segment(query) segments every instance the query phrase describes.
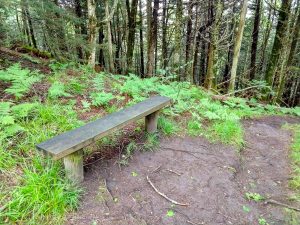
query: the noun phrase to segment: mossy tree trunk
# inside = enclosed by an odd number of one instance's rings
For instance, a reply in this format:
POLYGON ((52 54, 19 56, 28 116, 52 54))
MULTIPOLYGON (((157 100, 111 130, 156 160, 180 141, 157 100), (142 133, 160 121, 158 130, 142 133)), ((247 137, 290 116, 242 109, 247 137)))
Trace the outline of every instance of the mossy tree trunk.
POLYGON ((274 79, 279 68, 278 67, 278 62, 281 56, 281 55, 283 48, 283 44, 287 34, 288 23, 289 21, 289 17, 291 5, 292 0, 283 0, 282 3, 281 8, 279 12, 279 15, 277 24, 275 37, 271 54, 267 69, 265 75, 265 79, 268 85, 272 87, 274 83, 274 79))
POLYGON ((234 92, 235 86, 237 71, 238 62, 240 51, 242 40, 245 24, 245 20, 247 12, 248 2, 247 0, 244 0, 241 11, 238 29, 236 35, 234 46, 233 57, 231 72, 231 75, 229 84, 228 93, 234 92))

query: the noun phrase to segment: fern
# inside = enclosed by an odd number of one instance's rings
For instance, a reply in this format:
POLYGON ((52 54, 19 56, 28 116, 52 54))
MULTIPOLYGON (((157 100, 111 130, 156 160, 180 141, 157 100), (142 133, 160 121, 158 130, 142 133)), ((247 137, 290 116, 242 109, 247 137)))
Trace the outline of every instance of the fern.
POLYGON ((54 82, 50 88, 49 87, 48 94, 49 98, 54 99, 61 97, 68 97, 72 96, 71 94, 67 93, 65 89, 66 89, 64 84, 57 81, 55 82, 54 82))
POLYGON ((0 132, 2 133, 0 139, 1 139, 15 135, 17 133, 26 130, 18 123, 23 119, 29 116, 31 112, 32 112, 37 108, 38 104, 39 103, 25 103, 13 106, 12 102, 0 102, 0 132))
POLYGON ((4 70, 0 71, 0 80, 11 83, 11 86, 5 90, 6 93, 14 95, 18 99, 23 97, 30 89, 33 84, 41 80, 42 79, 42 75, 41 75, 36 72, 31 72, 30 70, 26 69, 22 69, 19 64, 15 64, 4 71, 4 70))
POLYGON ((93 80, 93 87, 98 91, 103 91, 104 87, 104 78, 102 73, 100 74, 98 74, 93 80))
POLYGON ((99 93, 92 93, 91 95, 92 101, 92 105, 97 106, 107 106, 109 102, 113 99, 114 99, 114 97, 111 93, 101 92, 99 93))

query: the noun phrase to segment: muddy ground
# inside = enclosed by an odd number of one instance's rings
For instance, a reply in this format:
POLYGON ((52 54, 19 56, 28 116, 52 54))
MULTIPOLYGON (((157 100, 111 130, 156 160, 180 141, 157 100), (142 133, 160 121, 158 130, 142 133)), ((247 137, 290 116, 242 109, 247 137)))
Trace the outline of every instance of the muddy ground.
POLYGON ((290 132, 281 128, 284 123, 300 123, 299 118, 268 117, 259 119, 244 121, 245 135, 245 147, 240 154, 234 147, 222 145, 217 143, 213 144, 201 137, 182 137, 162 138, 159 149, 153 152, 135 153, 128 166, 120 168, 116 162, 116 158, 109 160, 101 160, 88 167, 83 185, 86 191, 81 201, 81 205, 78 211, 69 215, 65 224, 142 225, 159 225, 172 224, 176 225, 221 224, 258 224, 258 218, 264 218, 270 224, 288 224, 288 216, 282 206, 260 202, 250 201, 245 198, 245 193, 249 192, 258 193, 267 198, 298 207, 297 203, 289 201, 289 197, 293 194, 288 188, 288 180, 290 176, 290 165, 288 154, 290 143, 292 136, 290 132), (156 189, 171 199, 188 206, 181 206, 173 204, 161 196, 154 190, 149 181, 153 184, 156 189))

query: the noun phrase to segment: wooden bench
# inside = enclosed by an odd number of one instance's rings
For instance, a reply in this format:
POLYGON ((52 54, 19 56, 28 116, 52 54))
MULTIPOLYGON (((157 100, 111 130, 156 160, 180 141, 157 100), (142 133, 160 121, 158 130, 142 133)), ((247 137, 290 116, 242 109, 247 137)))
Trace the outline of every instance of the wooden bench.
POLYGON ((52 156, 56 160, 63 158, 66 174, 68 178, 76 182, 80 182, 84 180, 83 169, 83 153, 82 149, 101 138, 123 127, 129 123, 145 117, 145 126, 146 132, 151 133, 156 132, 159 110, 171 103, 171 99, 163 96, 155 96, 118 112, 113 113, 95 121, 86 124, 86 125, 59 135, 51 139, 36 145, 37 149, 41 150, 45 153, 52 156))

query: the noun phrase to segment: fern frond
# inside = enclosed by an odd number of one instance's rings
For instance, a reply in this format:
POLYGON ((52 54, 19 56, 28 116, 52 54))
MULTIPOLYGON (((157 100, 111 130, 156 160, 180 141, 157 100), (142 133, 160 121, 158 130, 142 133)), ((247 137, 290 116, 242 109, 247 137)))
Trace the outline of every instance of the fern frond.
POLYGON ((61 97, 71 97, 72 95, 66 92, 65 89, 65 85, 63 83, 55 82, 54 82, 50 88, 49 87, 48 94, 49 98, 55 99, 61 97))

